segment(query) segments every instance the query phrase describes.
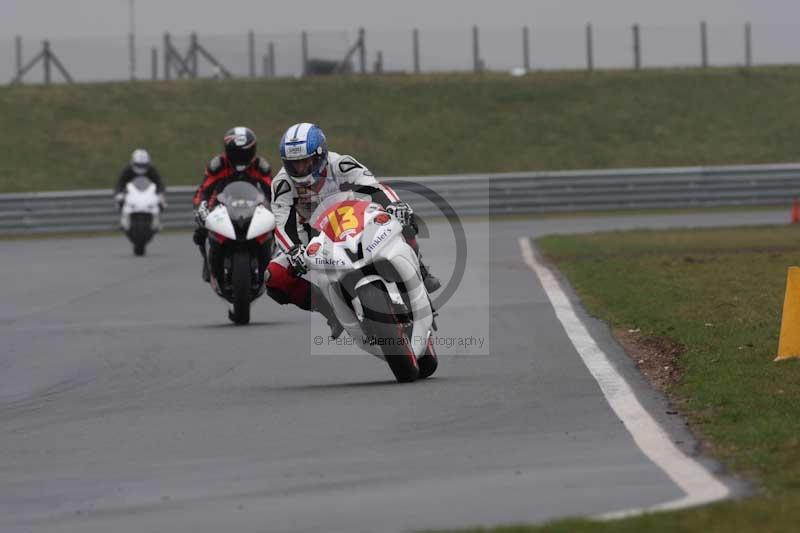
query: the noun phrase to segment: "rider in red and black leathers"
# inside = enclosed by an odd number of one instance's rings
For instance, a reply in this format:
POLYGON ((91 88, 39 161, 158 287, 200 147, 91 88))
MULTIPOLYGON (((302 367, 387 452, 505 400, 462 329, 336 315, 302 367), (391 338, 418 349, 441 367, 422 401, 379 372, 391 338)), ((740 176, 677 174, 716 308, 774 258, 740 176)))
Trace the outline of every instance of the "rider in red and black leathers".
POLYGON ((206 168, 204 181, 197 189, 193 198, 193 206, 196 210, 203 201, 207 202, 209 209, 213 208, 217 195, 229 184, 234 181, 245 180, 254 184, 269 198, 271 193, 272 173, 269 163, 262 157, 258 156, 241 172, 237 171, 224 153, 213 158, 206 168))
POLYGON ((236 181, 248 181, 258 188, 269 202, 271 198, 272 170, 271 166, 265 158, 256 155, 256 136, 249 128, 239 127, 230 130, 225 134, 224 141, 225 151, 211 160, 206 168, 204 179, 192 199, 198 224, 193 237, 194 242, 199 246, 204 259, 203 280, 208 281, 209 275, 205 258, 206 252, 205 245, 208 233, 204 226, 205 218, 216 202, 216 197, 230 183, 236 181))

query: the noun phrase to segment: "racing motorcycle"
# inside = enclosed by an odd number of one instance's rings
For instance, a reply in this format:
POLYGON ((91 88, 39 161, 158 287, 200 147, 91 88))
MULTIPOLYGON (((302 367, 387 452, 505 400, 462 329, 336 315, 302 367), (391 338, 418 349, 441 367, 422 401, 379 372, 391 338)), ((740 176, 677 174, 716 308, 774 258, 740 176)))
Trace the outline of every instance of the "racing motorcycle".
POLYGON ((145 254, 146 246, 161 227, 160 220, 160 212, 163 201, 157 192, 156 184, 146 177, 140 176, 127 183, 125 196, 121 209, 120 225, 123 230, 133 245, 133 251, 136 256, 141 256, 145 254))
POLYGON ((387 362, 398 382, 410 382, 433 375, 438 365, 431 337, 435 327, 435 317, 430 298, 424 286, 416 253, 403 238, 403 225, 378 204, 357 197, 351 190, 330 196, 319 205, 309 219, 319 234, 310 240, 305 252, 309 281, 315 284, 330 303, 339 321, 358 346, 367 352, 387 362))
POLYGON ((208 231, 208 248, 207 259, 210 275, 210 283, 216 294, 230 303, 229 319, 236 324, 248 324, 250 320, 250 305, 265 292, 264 274, 272 254, 275 217, 267 207, 265 195, 252 184, 240 181, 229 184, 217 197, 217 204, 209 213, 205 221, 205 227, 208 231))

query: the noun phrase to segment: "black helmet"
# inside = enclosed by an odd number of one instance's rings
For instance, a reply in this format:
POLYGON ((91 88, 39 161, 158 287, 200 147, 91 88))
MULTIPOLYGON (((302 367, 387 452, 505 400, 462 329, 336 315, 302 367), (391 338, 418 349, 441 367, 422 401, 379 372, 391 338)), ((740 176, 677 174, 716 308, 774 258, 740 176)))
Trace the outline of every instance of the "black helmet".
POLYGON ((256 146, 257 140, 253 131, 245 127, 236 127, 229 130, 224 137, 224 142, 225 152, 230 162, 238 171, 242 171, 251 164, 256 154, 256 146))

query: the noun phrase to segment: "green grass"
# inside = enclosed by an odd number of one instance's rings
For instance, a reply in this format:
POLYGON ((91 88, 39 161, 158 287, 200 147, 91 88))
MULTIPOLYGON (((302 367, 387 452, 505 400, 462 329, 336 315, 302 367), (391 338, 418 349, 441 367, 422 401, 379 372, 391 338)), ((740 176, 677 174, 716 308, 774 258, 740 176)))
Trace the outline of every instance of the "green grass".
POLYGON ((550 237, 539 242, 542 249, 570 279, 589 311, 617 327, 640 329, 647 336, 667 336, 688 347, 681 362, 685 379, 671 390, 696 427, 713 440, 715 454, 736 471, 758 477, 768 493, 781 494, 787 487, 800 488, 800 366, 795 362, 775 364, 787 266, 800 264, 800 227, 783 227, 657 232, 608 233, 577 237, 550 237))
POLYGON ((304 80, 236 81, 189 81, 0 87, 0 152, 0 192, 109 187, 134 147, 148 147, 170 184, 196 184, 209 157, 219 149, 222 133, 232 125, 245 124, 257 130, 262 151, 276 166, 279 135, 292 123, 308 119, 324 126, 333 150, 354 154, 381 176, 470 172, 787 162, 796 160, 800 135, 800 68, 731 69, 597 72, 535 73, 519 79, 503 75, 455 75, 313 78, 304 80))
POLYGON ((590 313, 610 323, 614 328, 640 329, 643 337, 667 336, 687 347, 679 361, 684 377, 667 392, 695 430, 711 443, 710 451, 731 470, 754 483, 759 495, 741 502, 725 502, 698 509, 601 524, 584 521, 564 521, 540 527, 495 530, 509 532, 700 531, 796 531, 800 522, 800 361, 773 362, 777 349, 787 267, 800 264, 800 226, 770 227, 699 230, 614 232, 577 236, 551 236, 538 240, 539 249, 566 275, 590 313))

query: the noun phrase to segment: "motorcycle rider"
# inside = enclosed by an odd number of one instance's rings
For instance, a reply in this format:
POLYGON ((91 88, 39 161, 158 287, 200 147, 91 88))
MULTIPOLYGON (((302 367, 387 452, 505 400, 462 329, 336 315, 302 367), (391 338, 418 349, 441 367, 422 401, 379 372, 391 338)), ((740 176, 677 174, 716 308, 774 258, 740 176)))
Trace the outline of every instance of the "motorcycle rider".
POLYGON ((230 183, 236 181, 248 181, 261 190, 268 202, 271 196, 272 172, 271 166, 265 158, 256 155, 257 139, 253 131, 245 127, 234 127, 226 132, 223 139, 224 151, 210 160, 207 166, 204 179, 196 191, 193 200, 196 221, 198 226, 193 234, 193 241, 200 249, 203 260, 203 280, 209 283, 210 277, 206 257, 206 241, 208 233, 204 226, 206 218, 216 202, 217 195, 230 183))
MULTIPOLYGON (((419 256, 419 249, 415 239, 417 228, 411 207, 400 199, 391 188, 378 182, 372 173, 353 157, 329 151, 324 133, 316 124, 300 123, 292 126, 285 132, 280 143, 280 151, 283 167, 273 180, 271 209, 276 219, 276 242, 283 253, 274 258, 268 266, 267 291, 273 299, 282 304, 292 303, 305 310, 317 310, 325 316, 331 328, 331 336, 336 338, 344 331, 329 304, 314 285, 300 277, 308 271, 305 261, 305 246, 316 233, 308 219, 315 209, 327 196, 349 190, 368 195, 402 223, 406 239, 419 256)), ((420 267, 425 286, 429 293, 438 290, 441 284, 420 260, 420 267)))
POLYGON ((123 203, 127 184, 135 179, 139 177, 146 177, 152 181, 156 186, 160 206, 162 209, 167 205, 164 197, 165 189, 162 179, 156 167, 152 164, 150 154, 144 149, 138 148, 132 152, 130 162, 125 166, 121 172, 114 191, 114 199, 118 208, 121 208, 123 203))

